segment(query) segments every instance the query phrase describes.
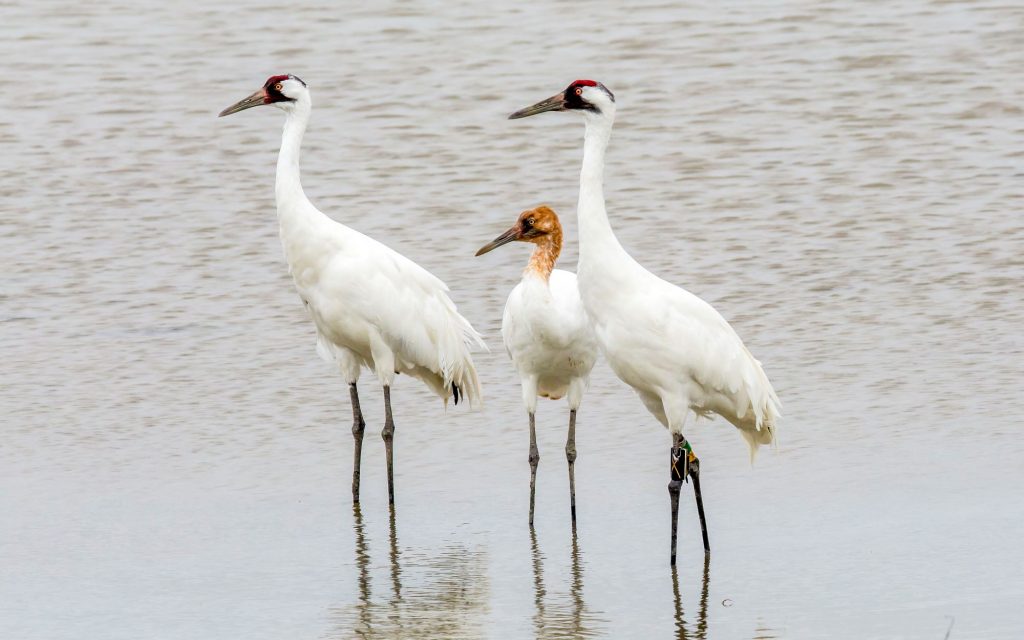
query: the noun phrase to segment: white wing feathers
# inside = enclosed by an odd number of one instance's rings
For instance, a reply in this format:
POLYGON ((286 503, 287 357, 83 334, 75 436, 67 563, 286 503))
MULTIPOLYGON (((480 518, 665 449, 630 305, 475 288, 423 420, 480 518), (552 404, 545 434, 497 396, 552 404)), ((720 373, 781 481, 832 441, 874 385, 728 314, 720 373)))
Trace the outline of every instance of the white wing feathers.
POLYGON ((671 322, 666 326, 670 343, 689 350, 691 356, 681 360, 692 364, 688 375, 704 389, 705 409, 719 413, 738 426, 747 438, 747 431, 761 432, 754 436, 756 444, 766 444, 773 441, 776 421, 781 415, 781 404, 759 361, 753 357, 733 328, 712 306, 698 297, 666 282, 661 292, 670 309, 671 322))
POLYGON ((303 298, 308 300, 322 340, 357 353, 368 367, 378 368, 386 364, 375 362, 375 344, 379 358, 382 345, 393 354, 395 371, 413 376, 423 381, 444 399, 452 395, 452 384, 471 405, 477 405, 481 398, 480 385, 470 352, 473 346, 486 348, 480 336, 457 310, 447 293, 449 288, 439 279, 411 260, 367 236, 346 228, 340 243, 302 274, 302 260, 293 264, 293 276, 303 298))

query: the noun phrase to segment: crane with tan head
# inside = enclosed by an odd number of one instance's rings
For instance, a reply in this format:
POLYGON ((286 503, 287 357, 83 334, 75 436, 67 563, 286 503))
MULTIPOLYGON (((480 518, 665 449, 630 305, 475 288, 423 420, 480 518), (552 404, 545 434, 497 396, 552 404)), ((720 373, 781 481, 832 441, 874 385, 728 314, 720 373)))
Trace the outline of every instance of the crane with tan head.
POLYGON ((534 516, 536 473, 540 457, 536 441, 535 416, 538 396, 557 400, 566 396, 570 411, 567 441, 565 449, 569 472, 571 519, 575 530, 576 516, 574 465, 577 455, 575 444, 576 416, 598 354, 597 343, 586 317, 578 291, 575 274, 554 268, 562 248, 562 228, 556 213, 545 205, 521 213, 513 226, 477 252, 477 257, 514 241, 534 243, 534 249, 520 281, 509 295, 503 314, 502 333, 504 344, 521 380, 522 395, 529 417, 530 440, 529 459, 531 470, 529 524, 533 526, 534 516))

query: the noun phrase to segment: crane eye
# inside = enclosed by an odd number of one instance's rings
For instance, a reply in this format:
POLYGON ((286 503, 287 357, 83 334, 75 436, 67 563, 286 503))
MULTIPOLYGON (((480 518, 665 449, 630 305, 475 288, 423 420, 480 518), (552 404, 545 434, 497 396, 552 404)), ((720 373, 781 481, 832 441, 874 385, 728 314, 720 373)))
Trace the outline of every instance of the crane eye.
POLYGON ((277 91, 281 91, 283 86, 282 83, 279 82, 274 85, 274 89, 277 91))
POLYGON ((531 217, 531 218, 528 219, 527 222, 529 226, 533 226, 535 223, 535 219, 531 217))
POLYGON ((575 90, 576 95, 582 95, 583 90, 582 87, 577 87, 575 90))

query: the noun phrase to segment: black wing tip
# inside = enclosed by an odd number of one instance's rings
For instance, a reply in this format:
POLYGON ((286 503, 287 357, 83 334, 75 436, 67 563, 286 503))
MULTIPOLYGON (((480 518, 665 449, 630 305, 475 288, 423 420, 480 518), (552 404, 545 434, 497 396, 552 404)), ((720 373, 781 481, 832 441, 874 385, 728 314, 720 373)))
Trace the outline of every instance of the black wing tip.
POLYGON ((459 402, 460 395, 460 391, 458 386, 454 383, 452 383, 452 391, 454 399, 454 404, 457 406, 459 402))

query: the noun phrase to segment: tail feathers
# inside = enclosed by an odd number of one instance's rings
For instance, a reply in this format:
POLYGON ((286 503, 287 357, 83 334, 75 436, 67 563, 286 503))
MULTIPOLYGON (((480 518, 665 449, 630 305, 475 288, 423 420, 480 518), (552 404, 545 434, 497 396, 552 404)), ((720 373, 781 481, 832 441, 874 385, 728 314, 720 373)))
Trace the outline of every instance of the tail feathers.
POLYGON ((750 462, 753 466, 760 445, 770 445, 775 446, 775 428, 773 424, 763 424, 757 429, 753 430, 743 429, 739 429, 740 434, 745 438, 750 450, 750 462))
POLYGON ((439 332, 439 339, 436 344, 439 367, 439 373, 443 379, 443 397, 446 403, 450 393, 457 405, 461 399, 472 407, 481 405, 482 393, 477 372, 472 358, 471 351, 478 348, 486 352, 487 348, 480 334, 476 332, 467 320, 457 313, 449 301, 450 306, 446 321, 445 330, 439 332))
POLYGON ((748 421, 743 425, 737 424, 750 449, 750 459, 753 466, 759 445, 776 445, 776 426, 781 415, 781 403, 760 362, 754 358, 744 346, 745 351, 753 365, 748 373, 750 378, 747 382, 747 394, 750 400, 750 407, 753 419, 753 425, 748 421))
POLYGON ((448 379, 448 385, 451 390, 452 396, 456 405, 461 401, 475 408, 482 404, 482 392, 477 372, 470 354, 466 353, 464 357, 449 375, 444 376, 448 379))

